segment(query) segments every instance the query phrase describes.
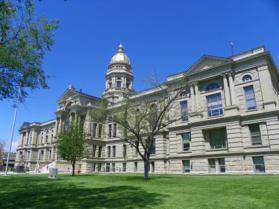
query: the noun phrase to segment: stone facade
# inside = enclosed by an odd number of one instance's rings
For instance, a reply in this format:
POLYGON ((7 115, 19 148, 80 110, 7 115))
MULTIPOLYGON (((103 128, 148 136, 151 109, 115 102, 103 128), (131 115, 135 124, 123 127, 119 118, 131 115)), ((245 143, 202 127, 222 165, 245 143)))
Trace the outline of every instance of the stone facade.
MULTIPOLYGON (((172 113, 182 114, 181 120, 169 126, 167 134, 157 135, 155 143, 155 152, 151 157, 150 171, 156 173, 176 173, 205 174, 226 173, 230 174, 279 173, 279 109, 278 104, 279 94, 278 72, 270 54, 264 47, 260 47, 229 57, 203 56, 187 70, 168 77, 166 82, 162 84, 167 94, 171 94, 182 82, 187 82, 187 89, 173 105, 172 113)), ((85 173, 98 172, 143 172, 143 163, 133 148, 119 137, 121 133, 116 124, 107 122, 102 124, 92 121, 88 112, 92 106, 95 106, 100 98, 92 96, 75 90, 74 86, 70 86, 59 99, 55 119, 42 123, 25 123, 21 126, 16 158, 17 164, 23 164, 30 169, 34 169, 37 164, 44 165, 55 159, 61 170, 66 170, 70 168, 57 154, 56 146, 58 134, 62 127, 68 126, 71 120, 79 115, 83 121, 88 140, 87 149, 88 156, 79 162, 78 169, 85 173)), ((117 52, 112 58, 107 70, 105 88, 103 96, 109 103, 109 108, 117 107, 127 98, 140 100, 145 97, 155 97, 162 88, 154 88, 139 92, 133 91, 133 73, 130 61, 124 51, 124 47, 120 45, 117 52)))

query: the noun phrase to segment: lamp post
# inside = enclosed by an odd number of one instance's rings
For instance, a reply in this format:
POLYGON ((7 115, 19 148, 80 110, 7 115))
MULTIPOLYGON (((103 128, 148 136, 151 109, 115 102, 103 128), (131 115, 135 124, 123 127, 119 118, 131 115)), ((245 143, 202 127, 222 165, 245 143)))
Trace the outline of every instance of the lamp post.
POLYGON ((16 121, 18 106, 20 101, 21 89, 19 86, 18 94, 14 107, 14 115, 13 120, 11 133, 9 145, 9 150, 6 162, 5 175, 6 177, 7 175, 9 162, 10 160, 10 156, 12 145, 14 134, 14 130, 16 121))

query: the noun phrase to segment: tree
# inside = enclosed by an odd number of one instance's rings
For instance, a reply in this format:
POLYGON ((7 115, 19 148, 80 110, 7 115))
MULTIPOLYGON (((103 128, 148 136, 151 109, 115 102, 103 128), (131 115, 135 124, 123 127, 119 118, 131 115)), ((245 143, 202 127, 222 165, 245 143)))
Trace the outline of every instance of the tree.
POLYGON ((51 47, 53 44, 53 34, 58 25, 58 21, 49 21, 44 18, 34 19, 34 14, 35 8, 33 0, 1 0, 0 3, 0 100, 7 99, 14 99, 18 97, 18 89, 21 88, 21 99, 25 98, 28 94, 28 90, 33 90, 39 88, 47 88, 46 78, 47 78, 42 68, 42 62, 46 51, 50 51, 51 47))
POLYGON ((155 138, 160 134, 164 134, 168 126, 181 119, 181 114, 171 110, 172 108, 178 110, 174 108, 175 102, 181 95, 185 89, 181 86, 169 93, 167 85, 160 85, 155 88, 156 94, 151 96, 141 97, 140 100, 126 99, 120 106, 109 108, 102 103, 91 110, 91 117, 93 121, 99 121, 105 118, 111 122, 118 124, 122 130, 121 139, 126 142, 135 149, 142 159, 144 163, 144 179, 148 179, 149 175, 150 157, 154 148, 155 138))
POLYGON ((78 120, 74 120, 68 128, 67 130, 64 130, 59 134, 58 139, 58 152, 62 159, 66 160, 71 163, 72 167, 72 176, 76 175, 75 174, 75 166, 77 161, 81 159, 84 155, 85 141, 85 136, 83 128, 83 124, 81 124, 78 120))

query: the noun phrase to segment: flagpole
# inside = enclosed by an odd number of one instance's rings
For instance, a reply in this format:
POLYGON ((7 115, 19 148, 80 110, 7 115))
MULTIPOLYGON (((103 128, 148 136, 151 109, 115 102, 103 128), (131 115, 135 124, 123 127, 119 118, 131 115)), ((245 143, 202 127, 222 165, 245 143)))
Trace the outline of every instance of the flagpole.
POLYGON ((21 90, 19 86, 19 91, 16 101, 14 108, 14 115, 13 120, 11 133, 9 146, 9 150, 6 162, 5 176, 7 176, 8 171, 8 167, 10 159, 10 155, 12 147, 13 138, 14 136, 14 132, 16 121, 18 106, 20 98, 21 90))

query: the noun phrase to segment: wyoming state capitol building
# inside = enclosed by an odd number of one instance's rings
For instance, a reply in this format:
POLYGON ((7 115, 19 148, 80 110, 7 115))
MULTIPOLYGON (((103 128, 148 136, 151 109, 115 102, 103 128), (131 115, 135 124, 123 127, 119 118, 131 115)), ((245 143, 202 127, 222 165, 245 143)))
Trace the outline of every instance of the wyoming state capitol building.
MULTIPOLYGON (((150 172, 159 173, 173 173, 208 174, 225 173, 230 174, 279 173, 279 74, 271 55, 264 47, 259 47, 228 57, 204 55, 186 70, 173 75, 169 75, 162 85, 169 90, 164 94, 169 94, 178 82, 185 77, 186 91, 175 102, 177 107, 170 110, 181 114, 181 120, 169 125, 166 133, 156 136, 154 147, 151 157, 150 172)), ((143 172, 143 162, 134 149, 120 138, 117 124, 108 122, 104 123, 96 123, 90 120, 89 110, 100 98, 76 90, 71 84, 59 99, 54 119, 44 122, 23 123, 19 131, 20 132, 16 154, 16 165, 24 165, 25 169, 34 170, 37 165, 44 166, 55 160, 60 171, 69 169, 70 165, 61 159, 57 151, 57 136, 62 127, 69 122, 71 116, 78 114, 83 117, 86 134, 88 141, 86 149, 89 153, 88 157, 78 162, 77 169, 84 173, 101 172, 143 172)), ((108 101, 110 109, 120 104, 126 98, 139 100, 158 95, 162 89, 156 87, 139 92, 135 92, 133 88, 134 77, 131 62, 125 53, 123 45, 119 44, 115 55, 111 59, 105 76, 106 82, 102 97, 108 101)))

